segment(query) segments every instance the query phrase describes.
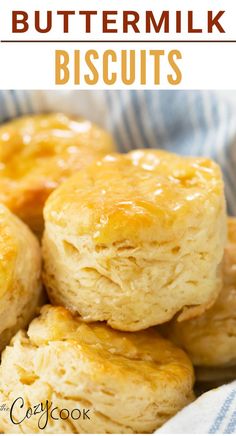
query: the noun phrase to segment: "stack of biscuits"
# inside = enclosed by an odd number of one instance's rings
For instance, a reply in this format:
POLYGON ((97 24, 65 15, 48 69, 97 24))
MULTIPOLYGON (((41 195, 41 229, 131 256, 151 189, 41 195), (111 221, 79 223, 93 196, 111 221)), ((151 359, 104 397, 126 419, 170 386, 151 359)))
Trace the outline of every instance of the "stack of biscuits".
POLYGON ((0 402, 7 410, 0 412, 0 432, 9 433, 151 433, 194 399, 193 388, 195 377, 200 381, 224 380, 233 376, 236 359, 236 322, 234 316, 236 301, 236 221, 228 218, 228 240, 223 180, 219 167, 211 159, 183 157, 159 150, 137 150, 124 155, 115 152, 114 142, 108 133, 87 121, 60 114, 29 116, 0 127, 0 346, 2 352, 0 370, 0 402))

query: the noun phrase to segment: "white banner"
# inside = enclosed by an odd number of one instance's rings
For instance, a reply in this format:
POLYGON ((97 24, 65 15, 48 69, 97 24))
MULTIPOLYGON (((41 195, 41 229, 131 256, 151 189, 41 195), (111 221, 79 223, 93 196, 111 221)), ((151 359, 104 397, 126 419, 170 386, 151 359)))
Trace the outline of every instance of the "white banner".
POLYGON ((39 0, 1 0, 0 9, 0 89, 31 89, 112 89, 174 89, 234 89, 236 73, 235 61, 236 45, 236 0, 227 0, 219 2, 212 0, 201 0, 189 2, 189 0, 128 0, 91 0, 87 2, 80 0, 39 0))

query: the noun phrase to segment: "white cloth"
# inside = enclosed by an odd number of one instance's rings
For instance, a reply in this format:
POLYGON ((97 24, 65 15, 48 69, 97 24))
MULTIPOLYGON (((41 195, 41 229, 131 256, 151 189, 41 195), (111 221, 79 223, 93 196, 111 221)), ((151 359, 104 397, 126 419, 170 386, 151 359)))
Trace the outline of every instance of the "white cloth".
POLYGON ((214 434, 218 433, 225 434, 236 434, 236 382, 232 383, 210 391, 204 394, 191 404, 185 408, 160 428, 156 433, 159 434, 168 434, 172 433, 177 434, 214 434))

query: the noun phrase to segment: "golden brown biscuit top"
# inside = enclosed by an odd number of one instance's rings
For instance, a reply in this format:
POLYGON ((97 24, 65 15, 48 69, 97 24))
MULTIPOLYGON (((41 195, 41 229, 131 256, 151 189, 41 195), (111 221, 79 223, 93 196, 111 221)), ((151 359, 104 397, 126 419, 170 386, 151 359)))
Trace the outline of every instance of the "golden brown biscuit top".
POLYGON ((71 178, 52 195, 47 203, 45 214, 45 219, 58 225, 66 227, 69 219, 71 229, 73 226, 78 234, 92 233, 97 242, 104 243, 111 240, 139 238, 157 240, 157 225, 161 225, 160 238, 169 236, 164 232, 170 232, 169 238, 173 238, 173 232, 179 232, 183 225, 183 220, 192 219, 192 225, 195 226, 194 219, 201 214, 204 208, 218 207, 223 197, 223 185, 220 168, 212 161, 204 158, 188 158, 162 151, 157 151, 138 150, 125 155, 112 154, 92 164, 83 171, 71 178))
POLYGON ((37 201, 44 202, 50 192, 71 174, 82 167, 105 154, 114 150, 114 144, 109 134, 89 121, 75 119, 62 114, 45 114, 20 118, 0 126, 0 201, 14 210, 21 207, 21 203, 31 202, 31 197, 35 198, 35 207, 37 207, 37 201))
POLYGON ((166 380, 176 378, 180 380, 185 376, 193 376, 192 366, 188 358, 183 351, 177 348, 168 341, 160 337, 155 329, 150 329, 136 333, 123 333, 112 329, 101 323, 96 323, 86 324, 62 307, 45 306, 41 312, 41 316, 33 321, 29 327, 28 334, 31 344, 38 347, 45 346, 53 342, 62 342, 68 345, 76 348, 83 358, 84 362, 89 361, 92 366, 97 366, 97 371, 94 375, 94 377, 109 370, 113 367, 113 371, 124 374, 124 372, 131 373, 135 373, 149 381, 155 384, 157 380, 166 380))

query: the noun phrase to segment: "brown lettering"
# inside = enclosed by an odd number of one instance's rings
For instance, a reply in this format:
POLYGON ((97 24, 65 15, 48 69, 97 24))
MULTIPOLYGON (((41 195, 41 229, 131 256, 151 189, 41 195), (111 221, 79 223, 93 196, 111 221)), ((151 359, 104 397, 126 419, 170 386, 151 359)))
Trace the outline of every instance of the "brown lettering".
POLYGON ((135 33, 140 33, 140 31, 137 25, 137 24, 139 21, 139 16, 138 12, 134 11, 124 11, 123 14, 123 31, 124 33, 128 33, 129 31, 129 27, 131 27, 135 33))
POLYGON ((109 28, 109 24, 116 24, 116 19, 113 19, 109 18, 109 15, 117 15, 117 11, 104 11, 103 14, 103 33, 117 33, 117 29, 111 28, 109 28))
POLYGON ((85 23, 85 31, 86 33, 90 33, 91 31, 91 18, 93 15, 97 15, 97 11, 80 11, 79 14, 81 15, 85 15, 86 18, 85 23))
POLYGON ((164 23, 164 33, 169 33, 169 11, 163 11, 160 18, 158 24, 155 19, 152 11, 147 11, 146 14, 146 32, 149 33, 151 32, 151 25, 153 26, 156 33, 159 33, 164 23))
POLYGON ((188 11, 188 32, 191 33, 202 33, 202 29, 196 28, 194 28, 193 23, 193 11, 188 11))
POLYGON ((24 11, 13 11, 12 14, 12 33, 24 33, 28 31, 29 27, 27 20, 28 20, 28 14, 24 11), (20 24, 20 29, 19 27, 20 24))
POLYGON ((181 11, 176 11, 176 33, 181 33, 181 11))
POLYGON ((213 28, 215 25, 220 33, 225 33, 225 31, 224 29, 219 22, 219 20, 225 12, 226 11, 219 11, 217 15, 214 17, 213 18, 213 13, 212 11, 208 11, 208 32, 211 33, 213 32, 213 28))
POLYGON ((37 32, 42 33, 47 33, 51 30, 52 26, 52 11, 47 11, 46 27, 44 28, 40 27, 40 11, 35 11, 35 28, 37 32))
POLYGON ((75 11, 57 11, 57 15, 62 15, 63 17, 63 31, 64 33, 68 33, 69 31, 69 16, 74 15, 75 15, 75 11))

